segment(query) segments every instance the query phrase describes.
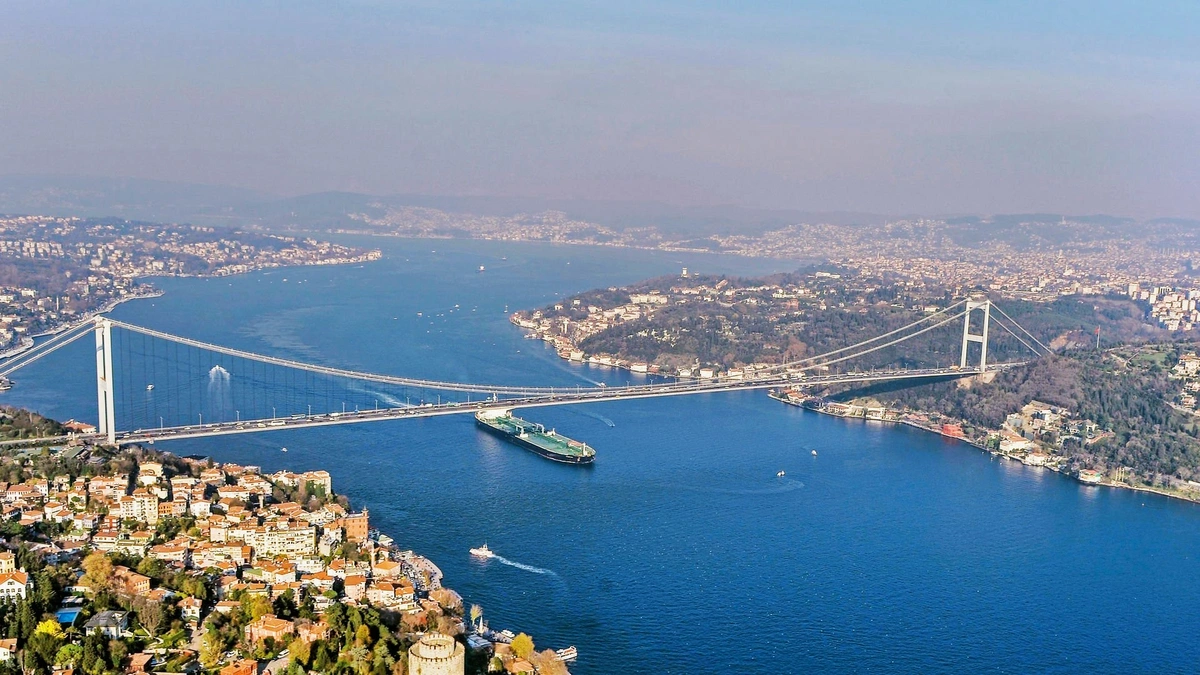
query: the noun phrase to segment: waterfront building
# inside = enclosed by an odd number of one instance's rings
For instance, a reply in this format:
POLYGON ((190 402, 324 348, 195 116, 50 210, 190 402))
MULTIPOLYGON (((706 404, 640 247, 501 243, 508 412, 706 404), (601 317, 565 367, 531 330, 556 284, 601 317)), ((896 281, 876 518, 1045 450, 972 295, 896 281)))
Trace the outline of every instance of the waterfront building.
POLYGON ((247 545, 252 547, 256 556, 263 556, 272 557, 278 555, 290 556, 310 555, 315 551, 316 533, 315 528, 308 526, 291 526, 280 528, 259 527, 246 533, 244 541, 247 545))
POLYGON ((369 529, 369 513, 366 508, 360 513, 350 514, 341 519, 340 525, 345 531, 345 536, 346 540, 352 543, 361 543, 367 540, 369 529))
POLYGON ((465 675, 465 648, 452 637, 435 633, 428 633, 422 637, 420 641, 409 650, 409 675, 465 675))

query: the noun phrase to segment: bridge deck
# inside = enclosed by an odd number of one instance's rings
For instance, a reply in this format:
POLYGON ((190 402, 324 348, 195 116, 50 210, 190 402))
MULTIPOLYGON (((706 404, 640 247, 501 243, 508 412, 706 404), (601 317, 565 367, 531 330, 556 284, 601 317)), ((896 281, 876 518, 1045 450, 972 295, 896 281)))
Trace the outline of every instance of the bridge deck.
MULTIPOLYGON (((692 395, 727 391, 763 389, 786 386, 825 386, 834 384, 970 377, 981 373, 980 368, 953 368, 883 371, 820 376, 797 379, 778 377, 762 379, 719 381, 695 381, 613 388, 589 388, 566 394, 553 394, 469 402, 458 402, 287 417, 136 430, 117 434, 117 441, 122 444, 141 443, 270 431, 473 413, 483 410, 526 408, 671 396, 692 395)), ((992 364, 988 370, 1000 370, 1022 364, 992 364)), ((102 441, 103 437, 96 433, 95 440, 102 441)))

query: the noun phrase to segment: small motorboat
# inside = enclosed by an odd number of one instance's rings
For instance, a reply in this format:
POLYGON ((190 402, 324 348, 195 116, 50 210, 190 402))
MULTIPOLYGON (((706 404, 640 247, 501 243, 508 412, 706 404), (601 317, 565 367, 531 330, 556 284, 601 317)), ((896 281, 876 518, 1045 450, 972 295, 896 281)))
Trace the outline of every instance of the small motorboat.
POLYGON ((783 469, 776 473, 777 477, 783 477, 785 476, 785 472, 783 469))
POLYGON ((812 456, 817 456, 818 454, 816 450, 815 449, 811 451, 812 456))
POLYGON ((146 386, 146 391, 151 391, 155 389, 155 385, 151 383, 146 386))
POLYGON ((281 447, 281 452, 287 453, 286 452, 289 450, 285 447, 281 447))

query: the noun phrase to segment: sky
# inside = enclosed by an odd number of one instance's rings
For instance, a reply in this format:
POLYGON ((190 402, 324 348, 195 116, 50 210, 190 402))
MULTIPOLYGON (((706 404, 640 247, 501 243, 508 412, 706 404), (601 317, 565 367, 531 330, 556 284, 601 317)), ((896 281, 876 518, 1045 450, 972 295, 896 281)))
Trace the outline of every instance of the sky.
POLYGON ((0 174, 63 174, 134 177, 245 187, 285 195, 337 190, 384 194, 527 196, 907 214, 1034 212, 1200 218, 1200 2, 845 0, 841 2, 630 2, 625 0, 536 2, 232 1, 223 2, 6 0, 0 7, 0 174))

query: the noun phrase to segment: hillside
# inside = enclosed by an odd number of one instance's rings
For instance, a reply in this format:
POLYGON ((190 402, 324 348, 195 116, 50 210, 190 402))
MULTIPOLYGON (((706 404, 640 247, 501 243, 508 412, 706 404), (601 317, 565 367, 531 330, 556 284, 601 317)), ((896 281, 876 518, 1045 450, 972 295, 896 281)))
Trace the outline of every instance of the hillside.
POLYGON ((1100 429, 1113 434, 1089 444, 1070 439, 1062 444, 1062 451, 1079 468, 1115 469, 1125 467, 1133 470, 1142 483, 1167 486, 1173 479, 1185 481, 1200 478, 1200 428, 1191 412, 1172 405, 1182 388, 1181 382, 1169 377, 1170 368, 1178 359, 1184 346, 1161 344, 1104 351, 1075 351, 1045 357, 1023 367, 1000 373, 989 383, 972 383, 969 387, 952 381, 891 391, 870 388, 842 391, 838 398, 871 396, 888 404, 947 415, 981 427, 998 429, 1007 417, 1032 401, 1039 401, 1068 410, 1073 418, 1094 421, 1100 429))

